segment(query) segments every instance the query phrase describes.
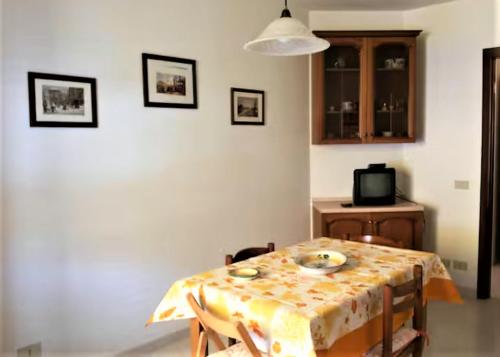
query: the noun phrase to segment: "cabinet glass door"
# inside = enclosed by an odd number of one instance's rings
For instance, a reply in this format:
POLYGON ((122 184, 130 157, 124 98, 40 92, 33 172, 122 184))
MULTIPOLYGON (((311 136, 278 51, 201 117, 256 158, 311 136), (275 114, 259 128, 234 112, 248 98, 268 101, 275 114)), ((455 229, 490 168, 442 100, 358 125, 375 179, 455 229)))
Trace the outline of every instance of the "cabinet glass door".
POLYGON ((371 96, 373 108, 370 134, 372 140, 392 142, 403 141, 410 141, 413 136, 413 89, 410 85, 411 79, 410 77, 414 66, 410 43, 405 40, 395 40, 387 42, 385 40, 375 41, 372 48, 373 92, 371 96))
POLYGON ((361 42, 355 40, 351 41, 347 40, 332 40, 332 45, 324 54, 324 109, 323 140, 329 142, 360 142, 360 100, 361 62, 361 42))

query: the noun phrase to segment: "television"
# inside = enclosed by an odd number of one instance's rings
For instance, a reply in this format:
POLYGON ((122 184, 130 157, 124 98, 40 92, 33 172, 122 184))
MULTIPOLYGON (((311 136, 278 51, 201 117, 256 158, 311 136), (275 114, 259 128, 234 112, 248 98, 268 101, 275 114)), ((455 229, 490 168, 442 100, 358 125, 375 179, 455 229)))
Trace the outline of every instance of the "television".
POLYGON ((385 164, 370 164, 368 168, 364 169, 358 169, 354 170, 353 200, 353 204, 357 206, 368 206, 391 205, 395 204, 396 198, 396 174, 394 168, 387 168, 385 164))

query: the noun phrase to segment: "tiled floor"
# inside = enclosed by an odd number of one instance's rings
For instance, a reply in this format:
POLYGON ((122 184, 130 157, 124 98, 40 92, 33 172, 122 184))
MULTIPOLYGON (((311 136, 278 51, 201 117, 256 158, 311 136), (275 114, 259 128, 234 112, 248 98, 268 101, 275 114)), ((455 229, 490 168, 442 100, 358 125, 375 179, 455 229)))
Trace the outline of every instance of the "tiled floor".
POLYGON ((500 299, 500 264, 496 264, 498 265, 493 266, 492 272, 492 276, 491 295, 496 298, 500 299))
MULTIPOLYGON (((425 352, 424 356, 443 357, 451 356, 462 357, 471 357, 476 356, 487 357, 500 356, 500 300, 496 299, 484 300, 476 300, 471 296, 465 298, 465 305, 455 305, 438 302, 430 302, 428 314, 428 327, 430 334, 430 345, 425 352)), ((154 351, 150 351, 139 355, 155 357, 166 356, 189 357, 189 337, 187 331, 177 334, 174 338, 168 339, 167 345, 157 347, 154 351)))
POLYGON ((487 357, 500 356, 500 300, 496 299, 484 300, 477 300, 471 297, 466 297, 464 305, 453 305, 440 302, 431 302, 429 307, 428 316, 428 327, 430 334, 430 345, 426 351, 425 356, 457 356, 462 357, 483 356, 487 357))

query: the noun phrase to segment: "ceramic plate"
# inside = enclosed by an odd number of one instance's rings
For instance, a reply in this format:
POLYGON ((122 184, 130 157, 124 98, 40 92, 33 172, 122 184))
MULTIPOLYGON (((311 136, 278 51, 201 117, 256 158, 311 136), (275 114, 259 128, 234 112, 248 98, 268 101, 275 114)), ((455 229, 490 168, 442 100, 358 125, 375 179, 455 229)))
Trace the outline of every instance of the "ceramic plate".
POLYGON ((347 261, 347 257, 343 254, 339 252, 330 250, 318 250, 305 254, 301 255, 295 258, 295 262, 299 267, 302 271, 312 274, 326 274, 334 272, 339 270, 347 261))
POLYGON ((252 280, 258 277, 260 272, 256 269, 252 268, 239 268, 237 269, 233 269, 228 271, 228 274, 233 277, 238 279, 247 280, 252 280))

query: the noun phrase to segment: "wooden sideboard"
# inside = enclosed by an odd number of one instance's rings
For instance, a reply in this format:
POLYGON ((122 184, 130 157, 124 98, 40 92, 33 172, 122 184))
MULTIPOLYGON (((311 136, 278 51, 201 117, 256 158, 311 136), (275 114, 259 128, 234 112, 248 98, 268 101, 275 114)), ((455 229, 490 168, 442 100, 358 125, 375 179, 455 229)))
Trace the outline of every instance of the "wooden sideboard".
POLYGON ((313 201, 313 234, 314 238, 325 237, 331 237, 340 238, 343 234, 358 235, 370 234, 383 236, 395 240, 399 240, 403 242, 405 248, 409 249, 422 250, 422 244, 425 220, 424 217, 424 207, 418 204, 400 199, 397 199, 396 205, 386 206, 364 206, 342 207, 340 203, 351 201, 348 199, 335 199, 331 200, 319 200, 313 201))

